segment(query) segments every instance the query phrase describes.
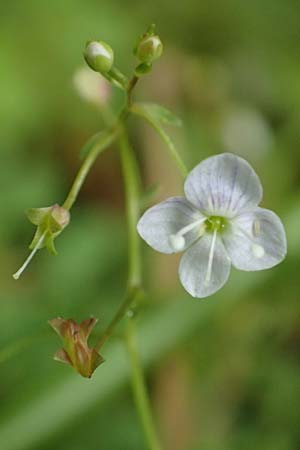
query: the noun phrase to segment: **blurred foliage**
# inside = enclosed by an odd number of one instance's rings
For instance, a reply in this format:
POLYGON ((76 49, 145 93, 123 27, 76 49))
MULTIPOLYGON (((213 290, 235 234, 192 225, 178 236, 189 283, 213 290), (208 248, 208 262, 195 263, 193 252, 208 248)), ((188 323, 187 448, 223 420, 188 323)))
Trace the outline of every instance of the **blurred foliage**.
MULTIPOLYGON (((236 152, 250 161, 261 177, 264 187, 264 205, 279 213, 288 229, 289 255, 285 262, 269 272, 234 274, 226 289, 211 298, 199 302, 185 295, 177 279, 176 257, 165 257, 145 248, 145 282, 149 295, 140 322, 140 341, 148 372, 149 388, 165 450, 293 450, 300 447, 300 319, 299 280, 300 83, 300 3, 294 0, 258 1, 227 0, 160 2, 74 0, 43 2, 35 0, 0 3, 0 88, 1 196, 2 218, 0 224, 1 249, 0 364, 0 440, 3 450, 97 449, 144 450, 145 446, 128 387, 129 372, 119 336, 104 350, 106 361, 91 381, 82 380, 51 359, 58 342, 46 321, 59 315, 80 320, 91 315, 99 318, 98 333, 108 322, 124 294, 127 265, 122 182, 116 147, 103 155, 90 175, 73 211, 71 225, 57 240, 58 257, 53 257, 41 251, 18 283, 11 276, 24 257, 34 231, 22 213, 26 208, 47 206, 63 200, 80 162, 79 150, 88 138, 104 125, 105 115, 79 98, 72 85, 73 74, 83 63, 82 50, 88 38, 104 39, 113 47, 119 67, 128 72, 134 67, 133 44, 149 23, 155 22, 164 44, 164 56, 151 74, 138 86, 136 95, 140 100, 161 102, 182 118, 183 130, 169 130, 190 168, 208 155, 226 150, 236 152)), ((130 122, 132 138, 148 188, 154 183, 161 183, 160 196, 181 194, 181 180, 173 163, 164 153, 165 148, 149 127, 133 117, 130 122)), ((122 96, 114 90, 111 99, 115 111, 120 107, 122 96)))

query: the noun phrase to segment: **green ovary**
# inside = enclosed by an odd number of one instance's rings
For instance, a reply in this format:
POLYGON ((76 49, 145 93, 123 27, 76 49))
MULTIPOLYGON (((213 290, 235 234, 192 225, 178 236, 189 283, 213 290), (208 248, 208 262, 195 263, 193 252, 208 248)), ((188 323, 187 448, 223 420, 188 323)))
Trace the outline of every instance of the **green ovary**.
POLYGON ((219 232, 223 232, 225 229, 227 225, 227 221, 224 217, 220 216, 209 216, 205 222, 205 230, 208 232, 215 232, 215 231, 219 232))

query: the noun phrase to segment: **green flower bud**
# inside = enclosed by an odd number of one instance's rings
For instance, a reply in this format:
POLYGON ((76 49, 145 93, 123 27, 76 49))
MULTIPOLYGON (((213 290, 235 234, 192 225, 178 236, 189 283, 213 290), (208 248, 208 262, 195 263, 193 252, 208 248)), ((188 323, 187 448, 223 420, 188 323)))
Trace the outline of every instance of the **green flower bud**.
POLYGON ((93 318, 87 319, 78 324, 73 319, 66 320, 59 317, 49 321, 49 323, 63 341, 63 348, 57 351, 53 358, 56 360, 68 364, 84 377, 90 378, 97 367, 104 362, 103 357, 99 354, 95 348, 89 348, 87 341, 90 334, 98 319, 93 318))
POLYGON ((84 57, 87 63, 91 69, 97 72, 104 74, 110 71, 113 65, 114 58, 114 54, 112 48, 106 43, 102 41, 88 41, 84 53, 84 57))
POLYGON ((142 63, 151 64, 161 56, 163 51, 163 45, 158 35, 145 35, 141 40, 138 45, 136 49, 136 55, 142 63))

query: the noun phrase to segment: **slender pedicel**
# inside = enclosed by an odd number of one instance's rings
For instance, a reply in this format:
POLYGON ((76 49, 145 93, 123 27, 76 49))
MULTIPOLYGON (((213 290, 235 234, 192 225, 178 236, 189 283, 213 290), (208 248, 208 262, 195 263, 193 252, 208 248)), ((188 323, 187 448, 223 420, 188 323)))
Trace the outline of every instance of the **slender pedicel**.
MULTIPOLYGON (((175 234, 171 235, 170 234, 169 240, 172 247, 175 251, 180 251, 184 249, 185 245, 185 239, 183 236, 190 231, 196 227, 204 223, 207 219, 206 217, 201 217, 201 218, 184 227, 175 234)), ((201 233, 198 234, 201 235, 201 233)))
POLYGON ((16 280, 18 280, 23 272, 29 264, 32 259, 42 243, 43 239, 44 240, 46 233, 46 232, 42 234, 42 235, 29 255, 23 264, 16 273, 13 274, 13 278, 16 280))
POLYGON ((211 277, 213 260, 214 254, 215 246, 217 235, 217 230, 214 230, 210 248, 208 264, 207 271, 205 279, 205 285, 208 285, 210 281, 211 277))

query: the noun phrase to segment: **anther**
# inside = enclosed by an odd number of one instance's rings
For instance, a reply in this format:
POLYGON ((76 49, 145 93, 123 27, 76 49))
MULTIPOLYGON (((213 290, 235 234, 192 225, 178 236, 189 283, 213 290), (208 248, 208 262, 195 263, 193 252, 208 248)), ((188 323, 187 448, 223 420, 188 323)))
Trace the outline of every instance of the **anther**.
POLYGON ((261 231, 261 224, 259 220, 254 220, 253 224, 253 228, 252 231, 254 236, 257 237, 260 235, 261 231))
POLYGON ((260 245, 256 244, 252 244, 252 251, 255 257, 259 258, 259 259, 263 257, 265 255, 265 251, 263 247, 260 245))
POLYGON ((173 251, 181 251, 184 249, 185 245, 185 238, 182 236, 178 234, 173 234, 175 235, 170 235, 169 239, 171 247, 175 250, 173 251))

